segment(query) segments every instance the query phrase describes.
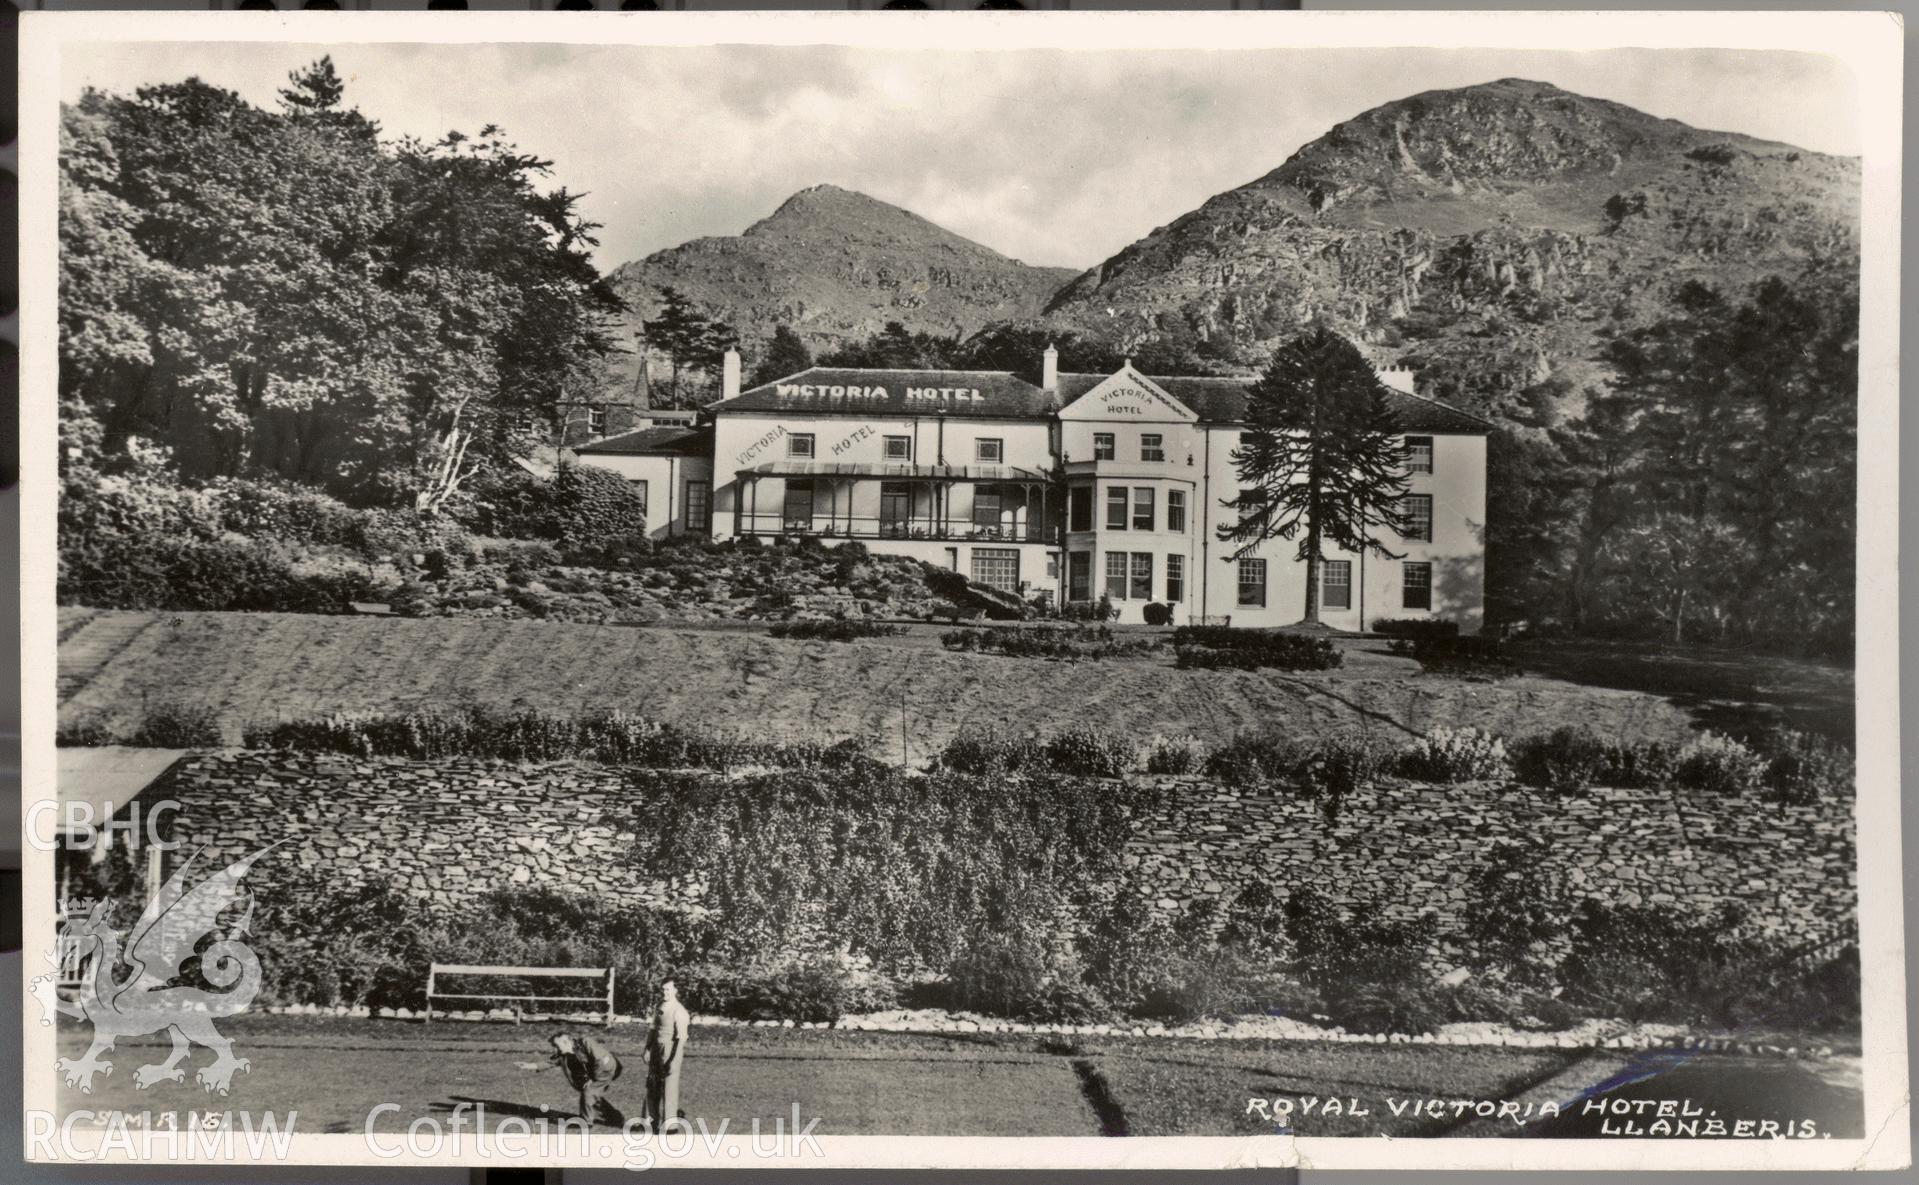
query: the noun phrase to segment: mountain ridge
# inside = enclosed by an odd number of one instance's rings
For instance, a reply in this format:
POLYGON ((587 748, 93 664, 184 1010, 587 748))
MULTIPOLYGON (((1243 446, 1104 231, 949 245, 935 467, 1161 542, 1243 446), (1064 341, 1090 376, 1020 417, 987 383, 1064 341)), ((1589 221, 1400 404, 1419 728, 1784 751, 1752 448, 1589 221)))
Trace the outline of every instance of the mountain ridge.
POLYGON ((1251 182, 1219 193, 1079 275, 1047 302, 1046 324, 1126 347, 1157 343, 1229 366, 1257 367, 1276 343, 1313 319, 1326 319, 1382 359, 1414 366, 1425 388, 1480 413, 1507 414, 1527 389, 1552 380, 1575 388, 1604 379, 1603 340, 1659 316, 1676 284, 1689 280, 1739 288, 1763 275, 1857 270, 1858 161, 1735 133, 1709 131, 1532 80, 1504 79, 1469 87, 1427 91, 1380 105, 1336 125, 1251 182))
MULTIPOLYGON (((665 287, 678 289, 712 317, 735 327, 750 353, 779 324, 789 325, 815 350, 870 336, 894 320, 917 332, 965 336, 993 322, 1034 317, 1057 288, 1078 273, 1074 269, 1037 267, 1004 255, 900 207, 837 185, 816 184, 795 192, 738 235, 700 237, 614 268, 609 279, 630 306, 625 327, 627 341, 635 339, 641 321, 656 314, 665 287)), ((630 354, 615 364, 610 383, 631 386, 635 374, 630 354)))
POLYGON ((1338 123, 1247 183, 1222 191, 1084 271, 1028 266, 883 200, 827 183, 802 188, 736 236, 703 237, 616 268, 613 283, 634 304, 628 327, 654 312, 660 287, 673 285, 741 332, 747 354, 784 322, 817 350, 870 336, 895 319, 913 331, 965 336, 993 323, 1029 324, 1125 350, 1154 347, 1207 369, 1256 370, 1277 343, 1318 318, 1330 322, 1379 360, 1414 367, 1424 390, 1482 415, 1509 416, 1543 383, 1575 389, 1605 380, 1604 342, 1663 315, 1678 284, 1693 280, 1736 290, 1766 275, 1812 274, 1857 283, 1859 161, 1739 133, 1707 130, 1531 79, 1505 78, 1465 87, 1427 90, 1378 105, 1338 123))

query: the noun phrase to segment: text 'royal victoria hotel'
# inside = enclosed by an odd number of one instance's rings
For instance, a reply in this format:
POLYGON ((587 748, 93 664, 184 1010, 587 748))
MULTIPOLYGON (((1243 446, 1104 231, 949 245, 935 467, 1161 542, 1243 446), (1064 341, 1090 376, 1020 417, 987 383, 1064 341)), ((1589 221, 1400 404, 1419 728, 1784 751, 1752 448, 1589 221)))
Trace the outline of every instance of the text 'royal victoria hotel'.
MULTIPOLYGON (((1062 373, 1050 348, 1037 386, 1009 372, 815 368, 742 391, 738 354, 725 357, 721 397, 691 425, 650 426, 576 447, 579 458, 646 484, 649 536, 704 534, 717 538, 859 540, 871 549, 950 567, 978 582, 1057 604, 1111 599, 1123 622, 1141 622, 1148 603, 1170 605, 1173 621, 1274 627, 1300 619, 1307 566, 1296 558, 1297 541, 1271 540, 1243 553, 1216 537, 1239 485, 1231 456, 1240 441, 1250 378, 1146 376, 1127 365, 1110 375, 1062 373)), ((1383 617, 1437 617, 1477 631, 1483 612, 1487 421, 1415 394, 1410 370, 1380 372, 1411 457, 1407 534, 1381 539, 1400 559, 1332 552, 1322 568, 1321 619, 1336 628, 1359 629, 1383 617)))

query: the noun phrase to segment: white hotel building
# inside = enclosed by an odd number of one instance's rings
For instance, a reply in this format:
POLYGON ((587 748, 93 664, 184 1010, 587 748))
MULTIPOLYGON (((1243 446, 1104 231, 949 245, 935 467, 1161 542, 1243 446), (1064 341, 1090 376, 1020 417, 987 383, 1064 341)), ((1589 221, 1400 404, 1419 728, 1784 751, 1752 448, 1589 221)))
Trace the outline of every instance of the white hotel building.
MULTIPOLYGON (((1249 379, 1146 376, 1127 366, 1110 375, 1060 373, 1050 349, 1038 387, 1008 372, 812 369, 742 392, 737 355, 726 358, 722 399, 705 410, 698 426, 643 429, 576 447, 582 462, 610 467, 648 485, 648 534, 704 533, 716 537, 858 539, 872 549, 950 567, 982 583, 1070 604, 1109 596, 1124 622, 1140 622, 1147 603, 1170 604, 1174 621, 1275 627, 1297 621, 1303 613, 1305 565, 1295 558, 1297 541, 1270 540, 1241 555, 1216 537, 1239 487, 1231 456, 1239 440, 1249 379)), ((1384 540, 1400 559, 1332 552, 1322 567, 1321 618, 1327 625, 1356 631, 1381 618, 1443 618, 1475 633, 1483 613, 1487 422, 1414 393, 1409 370, 1380 373, 1414 458, 1407 507, 1415 524, 1406 536, 1384 540)))

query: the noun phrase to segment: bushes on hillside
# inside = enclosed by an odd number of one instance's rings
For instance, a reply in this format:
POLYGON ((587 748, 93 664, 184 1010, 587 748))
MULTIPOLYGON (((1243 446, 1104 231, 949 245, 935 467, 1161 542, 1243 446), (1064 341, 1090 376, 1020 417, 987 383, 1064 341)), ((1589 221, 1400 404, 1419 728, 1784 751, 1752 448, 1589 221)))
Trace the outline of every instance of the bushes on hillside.
POLYGON ((1036 732, 1017 731, 985 725, 966 725, 959 729, 941 751, 937 764, 942 768, 970 774, 1003 774, 1041 768, 1044 761, 1044 744, 1036 732))
POLYGON ((726 778, 688 773, 654 775, 637 783, 630 860, 649 877, 697 881, 707 886, 702 901, 725 916, 717 956, 746 959, 771 949, 801 949, 827 935, 883 966, 946 970, 961 956, 970 935, 983 931, 1030 935, 1036 944, 1061 938, 1061 905, 1086 886, 1117 878, 1136 793, 1122 784, 1071 777, 1017 778, 938 771, 918 777, 890 767, 860 766, 823 778, 810 771, 789 770, 726 778))
POLYGON ((1114 778, 1133 770, 1139 757, 1134 742, 1119 733, 1092 726, 1070 726, 1048 736, 981 725, 968 725, 959 730, 941 752, 936 764, 940 768, 968 774, 998 774, 1046 771, 1076 776, 1114 778))
POLYGON ((1319 892, 1307 886, 1292 893, 1284 910, 1287 931, 1293 941, 1298 972, 1318 997, 1323 1013, 1352 1032, 1427 1033, 1446 1019, 1442 991, 1427 968, 1428 951, 1438 939, 1437 924, 1431 915, 1393 917, 1378 903, 1365 903, 1342 917, 1338 909, 1319 892))
POLYGON ((1727 904, 1705 918, 1664 907, 1607 904, 1590 899, 1581 902, 1573 917, 1571 947, 1560 973, 1570 1001, 1598 1014, 1629 1019, 1730 1028, 1786 1026, 1817 1031, 1856 1024, 1860 1000, 1856 949, 1842 950, 1838 957, 1807 967, 1790 953, 1750 931, 1741 907, 1727 904))
POLYGON ((905 627, 900 625, 852 619, 807 620, 778 623, 769 628, 769 634, 776 638, 849 642, 865 639, 899 636, 907 632, 905 627))
POLYGON ((1555 949, 1564 939, 1571 923, 1572 901, 1564 873, 1550 861, 1551 850, 1544 844, 1502 841, 1492 844, 1486 858, 1467 878, 1467 904, 1462 931, 1501 979, 1536 986, 1549 986, 1560 950, 1555 949))
POLYGON ((498 892, 453 914, 433 913, 396 886, 346 890, 289 866, 264 888, 256 928, 270 944, 268 998, 415 1006, 427 961, 616 967, 622 1011, 639 1012, 662 971, 673 967, 691 1009, 730 1016, 822 1021, 895 1003, 896 985, 946 977, 915 998, 1022 1020, 1089 1024, 1124 1016, 1176 1022, 1255 1009, 1324 1015, 1351 1030, 1418 1032, 1449 1020, 1538 1018, 1562 1026, 1579 1010, 1638 1018, 1802 1025, 1844 1024, 1857 999, 1857 976, 1842 959, 1808 973, 1774 943, 1754 935, 1740 918, 1589 904, 1573 910, 1565 877, 1546 846, 1498 843, 1468 876, 1459 929, 1447 933, 1414 909, 1420 897, 1383 898, 1346 910, 1312 887, 1297 888, 1283 904, 1271 884, 1254 880, 1218 905, 1207 899, 1170 913, 1154 904, 1161 888, 1124 865, 1143 789, 1040 771, 1026 778, 938 771, 925 777, 869 763, 839 771, 781 770, 727 777, 695 772, 634 771, 628 859, 642 878, 703 885, 699 911, 625 907, 615 900, 551 891, 498 892), (1457 989, 1434 980, 1435 968, 1465 959, 1475 978, 1457 989))
POLYGON ((1120 616, 1120 609, 1108 594, 1102 593, 1098 599, 1093 601, 1069 601, 1059 608, 1058 615, 1061 619, 1069 621, 1104 622, 1115 620, 1120 616))
MULTIPOLYGON (((646 1013, 661 975, 700 957, 712 942, 712 924, 692 914, 544 889, 501 890, 454 914, 435 912, 401 886, 383 883, 347 887, 318 872, 292 871, 275 874, 257 894, 252 930, 262 951, 263 995, 272 1000, 369 1007, 423 1007, 426 967, 432 962, 541 966, 609 966, 615 970, 615 1008, 628 1013, 646 1013)), ((491 977, 473 989, 521 995, 544 988, 491 977)))
POLYGON ((475 757, 522 761, 577 759, 660 768, 730 768, 747 765, 842 769, 866 760, 862 741, 780 742, 665 724, 619 710, 594 711, 574 716, 524 709, 501 710, 473 705, 447 711, 335 716, 249 724, 243 733, 246 747, 414 758, 475 757))
POLYGON ((1370 785, 1390 771, 1395 756, 1390 748, 1366 734, 1346 733, 1311 739, 1292 738, 1269 730, 1246 730, 1209 754, 1204 769, 1210 775, 1235 786, 1254 787, 1283 783, 1292 785, 1307 797, 1323 802, 1329 814, 1336 813, 1345 796, 1370 785))
POLYGON ((1855 761, 1852 753, 1844 747, 1818 736, 1794 731, 1786 731, 1770 738, 1766 784, 1774 798, 1789 804, 1806 806, 1823 798, 1847 798, 1855 790, 1855 761))
POLYGON ((1514 771, 1521 781, 1534 786, 1566 793, 1583 791, 1596 783, 1611 767, 1611 748, 1585 725, 1566 725, 1546 733, 1523 738, 1512 746, 1511 758, 1514 771))
POLYGON ((218 539, 107 537, 71 554, 63 554, 58 594, 62 602, 103 608, 326 613, 344 613, 353 601, 383 601, 397 586, 397 581, 378 575, 365 563, 341 560, 322 566, 302 568, 270 544, 258 541, 218 539))
POLYGON ((1087 658, 1126 657, 1153 652, 1162 644, 1156 638, 1115 636, 1110 627, 1103 625, 1039 625, 1020 627, 1007 626, 951 630, 941 634, 941 642, 947 649, 965 652, 998 653, 1015 657, 1058 658, 1087 658))
POLYGON ((395 556, 463 545, 459 527, 400 511, 352 508, 325 495, 293 484, 225 478, 203 487, 182 486, 168 470, 156 468, 111 475, 81 468, 63 475, 59 508, 58 596, 62 604, 84 604, 101 608, 342 613, 351 601, 384 601, 399 585, 390 568, 382 567, 395 556))
POLYGON ((1070 726, 1056 732, 1047 740, 1044 752, 1047 766, 1055 772, 1077 776, 1117 778, 1133 770, 1138 762, 1138 753, 1133 741, 1118 732, 1093 726, 1070 726))
POLYGON ((1504 779, 1511 773, 1504 743, 1491 734, 1472 727, 1455 728, 1434 728, 1402 750, 1399 761, 1401 771, 1408 777, 1440 784, 1504 779))
POLYGON ((1340 667, 1344 656, 1330 639, 1325 637, 1206 626, 1185 626, 1174 630, 1173 639, 1176 650, 1176 665, 1183 669, 1237 669, 1324 670, 1340 667))
POLYGON ((1148 751, 1146 769, 1148 773, 1173 775, 1197 773, 1204 767, 1207 755, 1204 744, 1189 734, 1171 737, 1155 737, 1148 751))
POLYGON ((1755 790, 1763 784, 1768 770, 1768 762, 1740 740, 1708 731, 1684 747, 1678 754, 1674 780, 1678 785, 1711 793, 1736 794, 1755 790))
POLYGON ((1293 776, 1304 760, 1306 746, 1299 739, 1268 729, 1240 730, 1226 743, 1213 749, 1206 759, 1203 769, 1210 776, 1238 787, 1255 787, 1293 776))
POLYGON ((1607 768, 1595 779, 1601 783, 1621 788, 1646 789, 1662 788, 1672 782, 1680 750, 1678 746, 1664 742, 1615 743, 1607 746, 1607 768))
POLYGON ((611 541, 644 534, 647 500, 641 488, 616 472, 592 465, 566 464, 548 479, 514 466, 490 470, 474 481, 471 501, 462 514, 472 529, 497 537, 552 540, 570 548, 604 546, 611 541))
POLYGON ((1380 618, 1373 621, 1373 632, 1390 637, 1414 639, 1427 638, 1451 638, 1459 636, 1459 625, 1456 621, 1428 618, 1380 618))
POLYGON ((677 973, 686 981, 678 984, 690 1009, 745 1020, 789 1020, 797 1022, 834 1023, 848 1012, 869 1011, 888 1002, 860 990, 849 967, 833 954, 823 952, 789 957, 751 967, 735 975, 715 967, 691 968, 677 973))
POLYGON ((226 744, 219 713, 208 705, 162 702, 147 706, 139 722, 124 743, 135 746, 174 749, 207 748, 218 747, 226 744))

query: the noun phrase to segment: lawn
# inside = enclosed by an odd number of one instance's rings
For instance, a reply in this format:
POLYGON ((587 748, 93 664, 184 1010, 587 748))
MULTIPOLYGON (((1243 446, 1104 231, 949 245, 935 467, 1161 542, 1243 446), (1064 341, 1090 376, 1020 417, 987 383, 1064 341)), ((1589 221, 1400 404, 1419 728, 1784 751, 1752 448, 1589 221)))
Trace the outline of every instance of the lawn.
MULTIPOLYGON (((1378 641, 1347 643, 1347 663, 1337 671, 1301 673, 1175 670, 1167 653, 1131 659, 1067 662, 948 652, 938 646, 936 628, 917 627, 904 637, 846 644, 777 640, 756 631, 618 627, 516 621, 331 617, 305 615, 129 612, 62 609, 59 660, 62 722, 91 717, 121 728, 132 724, 146 702, 178 698, 218 710, 234 740, 247 720, 443 706, 466 698, 498 706, 535 705, 549 709, 621 707, 671 722, 735 727, 788 738, 872 737, 883 754, 924 761, 969 721, 1016 727, 1101 724, 1141 738, 1186 732, 1216 744, 1242 728, 1272 725, 1301 736, 1361 727, 1401 738, 1437 725, 1475 725, 1512 737, 1580 720, 1608 737, 1679 739, 1733 701, 1700 684, 1714 671, 1730 695, 1769 695, 1779 685, 1762 662, 1699 664, 1667 695, 1648 668, 1607 654, 1591 661, 1592 674, 1571 658, 1503 682, 1479 683, 1422 674, 1410 659, 1386 653, 1378 641)), ((1850 698, 1848 672, 1804 664, 1816 674, 1791 685, 1850 698)))
MULTIPOLYGON (((1245 1118, 1246 1099, 1284 1094, 1358 1097, 1373 1113, 1299 1123, 1302 1135, 1428 1135, 1433 1125, 1393 1116, 1382 1101, 1389 1097, 1503 1098, 1579 1059, 1572 1051, 1079 1037, 1066 1040, 1007 1034, 953 1035, 699 1027, 693 1029, 684 1085, 687 1114, 737 1127, 755 1117, 818 1116, 824 1132, 868 1134, 1007 1135, 1225 1135, 1272 1130, 1245 1118)), ((488 1119, 570 1114, 575 1098, 554 1071, 522 1068, 545 1060, 545 1028, 255 1015, 221 1023, 252 1068, 236 1077, 229 1097, 209 1096, 191 1081, 135 1090, 132 1071, 166 1053, 165 1041, 149 1037, 121 1043, 112 1056, 117 1072, 96 1080, 91 1095, 62 1089, 63 1106, 140 1111, 207 1109, 298 1111, 300 1131, 359 1132, 373 1107, 389 1101, 401 1106, 376 1120, 382 1130, 403 1130, 414 1117, 445 1114, 462 1103, 484 1104, 488 1119)), ((630 1065, 610 1097, 630 1112, 640 1096, 638 1026, 613 1029, 611 1043, 630 1065)), ((84 1028, 63 1024, 60 1053, 75 1058, 85 1049, 84 1028)), ((207 1065, 211 1055, 196 1048, 191 1065, 207 1065)))

